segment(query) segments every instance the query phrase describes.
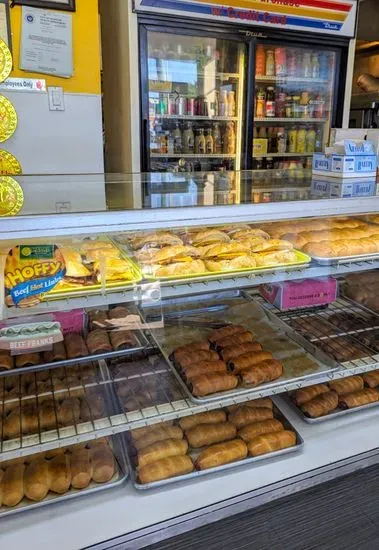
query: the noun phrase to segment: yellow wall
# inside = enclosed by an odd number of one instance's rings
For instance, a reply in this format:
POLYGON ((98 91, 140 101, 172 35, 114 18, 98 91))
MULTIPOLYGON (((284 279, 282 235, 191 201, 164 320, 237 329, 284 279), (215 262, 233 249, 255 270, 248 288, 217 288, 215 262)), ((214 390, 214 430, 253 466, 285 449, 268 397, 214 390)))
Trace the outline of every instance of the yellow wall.
POLYGON ((46 79, 47 86, 62 86, 66 92, 79 93, 101 94, 100 67, 100 39, 98 5, 98 0, 77 0, 76 5, 76 12, 72 13, 73 17, 73 42, 74 64, 74 76, 69 79, 34 73, 19 70, 20 31, 21 27, 21 6, 14 6, 10 11, 11 15, 11 25, 14 68, 11 75, 13 77, 19 77, 42 78, 46 79))

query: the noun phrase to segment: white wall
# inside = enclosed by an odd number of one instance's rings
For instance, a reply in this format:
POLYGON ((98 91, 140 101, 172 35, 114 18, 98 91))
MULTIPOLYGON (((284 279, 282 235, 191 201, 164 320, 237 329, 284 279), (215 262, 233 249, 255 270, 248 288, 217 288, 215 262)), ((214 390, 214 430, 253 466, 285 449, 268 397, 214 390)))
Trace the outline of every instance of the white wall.
POLYGON ((21 164, 24 174, 65 174, 102 173, 104 169, 102 127, 102 111, 100 95, 66 93, 64 97, 65 101, 65 111, 49 111, 48 93, 5 91, 1 91, 2 95, 8 97, 15 107, 18 114, 18 127, 14 135, 8 140, 0 145, 1 148, 14 154, 21 164))

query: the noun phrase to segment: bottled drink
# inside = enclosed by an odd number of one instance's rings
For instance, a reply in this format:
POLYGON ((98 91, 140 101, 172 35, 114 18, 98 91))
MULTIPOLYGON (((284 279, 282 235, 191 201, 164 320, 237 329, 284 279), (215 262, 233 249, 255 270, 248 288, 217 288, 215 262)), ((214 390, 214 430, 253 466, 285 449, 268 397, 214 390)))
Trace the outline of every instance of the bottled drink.
POLYGON ((183 132, 182 137, 182 143, 183 153, 188 154, 193 154, 194 152, 194 135, 191 123, 187 123, 183 132))
POLYGON ((161 115, 169 114, 168 113, 168 95, 164 93, 161 93, 160 95, 158 108, 160 116, 161 115))
POLYGON ((265 117, 266 103, 266 99, 265 92, 263 88, 260 88, 257 93, 256 112, 256 117, 261 118, 265 117))
POLYGON ((329 75, 329 57, 327 53, 322 53, 320 56, 320 77, 325 80, 326 80, 332 75, 329 75))
POLYGON ((290 153, 296 153, 297 151, 297 131, 296 127, 291 127, 288 137, 289 139, 289 145, 288 149, 290 153))
POLYGON ((260 170, 262 170, 264 167, 264 159, 259 157, 255 159, 255 169, 260 170))
POLYGON ((167 154, 168 152, 167 135, 163 132, 162 131, 158 138, 159 149, 159 153, 162 154, 167 154))
POLYGON ((219 114, 219 93, 216 91, 215 90, 214 97, 214 101, 210 103, 209 115, 212 116, 218 116, 219 114))
POLYGON ((275 153, 277 152, 276 147, 276 137, 275 132, 276 134, 276 129, 272 127, 269 127, 267 131, 268 135, 268 139, 267 152, 270 153, 275 153))
POLYGON ((277 92, 275 100, 275 116, 279 118, 284 118, 286 115, 286 95, 282 88, 277 92))
POLYGON ((275 76, 275 65, 274 52, 273 50, 269 50, 267 51, 266 60, 266 76, 275 76))
POLYGON ((174 136, 172 135, 168 132, 166 132, 167 146, 167 152, 169 155, 173 155, 174 153, 174 136))
POLYGON ((286 98, 285 108, 285 112, 286 118, 293 118, 293 103, 292 96, 288 95, 286 98))
POLYGON ((184 96, 182 95, 178 95, 178 96, 176 99, 176 114, 182 116, 186 114, 186 100, 184 96))
POLYGON ((314 115, 315 118, 324 118, 325 116, 325 101, 324 97, 320 94, 318 94, 315 100, 315 104, 314 115))
POLYGON ((316 133, 314 128, 310 127, 307 131, 306 136, 306 152, 309 153, 314 153, 315 151, 316 133))
POLYGON ((259 76, 264 76, 266 73, 266 56, 265 52, 264 47, 263 45, 259 45, 257 46, 256 55, 256 75, 259 76))
POLYGON ((203 128, 199 128, 196 135, 195 140, 195 153, 197 154, 201 154, 201 155, 205 154, 205 141, 204 130, 203 128))
POLYGON ((310 110, 309 106, 310 102, 310 93, 306 91, 305 91, 301 93, 300 100, 300 117, 303 118, 310 118, 310 110))
POLYGON ((228 105, 227 96, 227 92, 226 90, 222 90, 220 94, 219 109, 219 115, 224 117, 227 116, 228 105))
POLYGON ((319 57, 317 52, 313 52, 311 58, 311 60, 312 78, 317 79, 315 78, 320 78, 320 68, 319 57))
POLYGON ((296 77, 297 71, 297 63, 296 52, 294 49, 290 49, 287 55, 287 72, 288 76, 295 77, 296 77))
POLYGON ((195 98, 193 97, 189 97, 191 98, 187 98, 186 113, 187 115, 191 116, 195 116, 195 98))
POLYGON ((181 154, 182 152, 182 132, 181 132, 179 123, 177 123, 173 134, 174 142, 174 153, 177 154, 181 154))
POLYGON ((277 47, 275 50, 275 70, 276 76, 286 76, 287 72, 286 50, 282 47, 277 47))
POLYGON ((266 97, 265 112, 265 116, 270 118, 274 118, 275 116, 275 94, 274 87, 268 87, 267 90, 266 97))
POLYGON ((214 152, 214 139, 212 135, 212 131, 210 127, 206 130, 205 143, 205 148, 206 154, 213 154, 214 152))
POLYGON ((270 157, 266 158, 266 168, 267 170, 271 170, 274 169, 274 159, 270 157))
POLYGON ((214 153, 218 153, 218 154, 222 153, 222 139, 219 125, 220 124, 216 123, 213 128, 213 135, 214 149, 214 153))
POLYGON ((297 138, 296 153, 298 153, 302 154, 306 152, 306 132, 307 134, 305 127, 302 126, 297 132, 297 138))
POLYGON ((293 114, 293 118, 300 118, 300 96, 296 95, 295 94, 292 98, 293 105, 292 106, 293 114))
POLYGON ((277 138, 277 152, 282 154, 286 153, 287 147, 287 141, 286 137, 285 130, 284 128, 280 128, 278 129, 277 138))
POLYGON ((235 153, 235 136, 234 123, 230 121, 227 125, 224 135, 223 151, 225 154, 234 155, 235 153))
POLYGON ((321 128, 317 128, 315 138, 315 152, 322 152, 323 148, 323 139, 322 130, 321 128))
POLYGON ((228 116, 231 117, 235 117, 236 113, 236 107, 235 96, 235 92, 233 91, 229 91, 227 95, 228 105, 228 116))
POLYGON ((303 77, 306 78, 311 78, 312 76, 312 63, 311 56, 310 52, 307 51, 303 53, 303 60, 302 69, 303 77))

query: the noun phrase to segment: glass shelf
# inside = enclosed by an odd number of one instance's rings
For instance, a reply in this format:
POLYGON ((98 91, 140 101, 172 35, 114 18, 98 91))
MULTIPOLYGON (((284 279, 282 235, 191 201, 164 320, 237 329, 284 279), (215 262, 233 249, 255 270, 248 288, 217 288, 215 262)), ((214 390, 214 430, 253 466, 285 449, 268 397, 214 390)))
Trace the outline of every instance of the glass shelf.
POLYGON ((233 155, 227 154, 181 154, 151 153, 151 158, 235 158, 236 156, 234 153, 233 155))
POLYGON ((179 115, 158 114, 154 115, 150 115, 150 119, 154 120, 156 118, 161 118, 167 120, 192 120, 215 121, 239 121, 238 117, 214 116, 187 115, 179 115))
MULTIPOLYGON (((234 73, 212 72, 214 73, 208 72, 197 72, 195 76, 198 77, 202 77, 200 78, 206 77, 224 79, 234 78, 235 79, 239 79, 240 75, 238 73, 234 73)), ((171 80, 156 78, 158 79, 150 79, 150 82, 172 82, 171 80)), ((179 74, 177 75, 183 74, 187 76, 189 72, 183 71, 175 70, 175 74, 179 74)), ((192 75, 191 77, 188 78, 192 78, 192 75)))
POLYGON ((301 123, 299 124, 308 123, 323 123, 327 122, 327 119, 323 118, 285 118, 265 117, 255 117, 253 122, 268 122, 295 123, 301 123))
POLYGON ((329 82, 329 79, 315 78, 298 77, 284 76, 256 76, 256 82, 284 82, 282 83, 291 82, 305 82, 310 84, 314 83, 315 84, 324 84, 329 82))
POLYGON ((307 152, 303 153, 291 153, 287 152, 289 153, 270 153, 255 155, 253 155, 253 158, 263 158, 270 157, 268 158, 275 157, 299 157, 312 156, 316 153, 311 153, 307 152))

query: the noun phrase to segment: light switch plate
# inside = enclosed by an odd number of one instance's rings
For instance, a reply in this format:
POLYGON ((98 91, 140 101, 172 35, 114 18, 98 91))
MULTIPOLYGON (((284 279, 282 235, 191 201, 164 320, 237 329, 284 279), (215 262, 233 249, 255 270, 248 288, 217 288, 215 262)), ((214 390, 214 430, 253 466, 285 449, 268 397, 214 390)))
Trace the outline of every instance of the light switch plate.
POLYGON ((63 87, 48 87, 49 109, 52 111, 65 111, 64 91, 63 87))

